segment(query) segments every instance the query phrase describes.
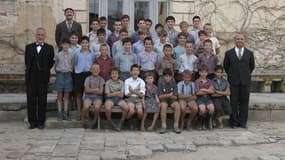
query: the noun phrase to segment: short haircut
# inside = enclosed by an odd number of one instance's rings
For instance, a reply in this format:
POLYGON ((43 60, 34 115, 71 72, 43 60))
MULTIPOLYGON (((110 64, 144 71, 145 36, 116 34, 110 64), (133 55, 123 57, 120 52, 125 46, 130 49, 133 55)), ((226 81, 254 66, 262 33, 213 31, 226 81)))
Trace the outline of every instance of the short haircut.
POLYGON ((145 19, 144 18, 140 18, 137 20, 137 24, 141 21, 145 21, 145 19))
POLYGON ((175 21, 175 17, 171 16, 168 16, 165 20, 166 23, 168 21, 171 20, 175 21))
POLYGON ((66 8, 64 11, 65 14, 68 10, 71 10, 73 12, 75 11, 71 8, 66 8))
POLYGON ((114 25, 115 23, 116 22, 121 22, 121 20, 117 18, 114 20, 114 25))
POLYGON ((71 31, 70 38, 71 36, 75 36, 79 37, 78 33, 74 31, 72 33, 71 31))
POLYGON ((158 35, 159 37, 163 36, 167 36, 168 34, 164 29, 162 30, 159 32, 158 31, 158 35))
POLYGON ((62 44, 70 44, 70 41, 68 39, 64 39, 59 43, 62 44))
POLYGON ((208 67, 205 65, 203 65, 199 67, 199 72, 204 71, 208 72, 208 67))
POLYGON ((220 71, 224 72, 224 69, 222 65, 218 65, 215 67, 215 71, 222 70, 220 71))
POLYGON ((105 16, 101 16, 99 19, 99 21, 107 21, 107 18, 105 16))
POLYGON ((101 28, 97 30, 97 36, 101 35, 102 34, 106 35, 106 33, 105 29, 101 28))
POLYGON ((169 44, 165 44, 163 47, 163 51, 167 48, 171 48, 172 50, 172 46, 169 44))
POLYGON ((208 43, 212 44, 212 41, 210 39, 206 39, 204 42, 204 44, 208 43))
POLYGON ((121 20, 126 19, 128 19, 129 21, 130 17, 129 16, 125 14, 125 16, 124 14, 121 18, 121 20))
POLYGON ((181 21, 179 25, 180 29, 183 25, 185 25, 189 26, 188 22, 184 21, 181 21))
POLYGON ((145 75, 145 79, 148 77, 153 77, 154 79, 155 76, 153 72, 146 72, 145 75))
POLYGON ((160 27, 163 28, 165 27, 161 24, 159 23, 155 25, 155 30, 160 27))
POLYGON ((88 41, 89 43, 89 37, 87 36, 82 36, 80 43, 84 40, 88 41))
POLYGON ((124 45, 124 44, 129 42, 132 43, 132 39, 129 37, 127 37, 122 40, 122 45, 124 45))
POLYGON ((108 49, 108 44, 107 43, 103 43, 100 45, 100 49, 103 47, 107 47, 108 49))
POLYGON ((123 28, 122 28, 119 33, 123 33, 124 31, 124 33, 128 33, 127 29, 123 28))
POLYGON ((146 37, 143 41, 145 45, 146 41, 151 41, 152 46, 153 44, 153 42, 151 37, 146 37))
POLYGON ((205 35, 206 36, 207 35, 205 31, 204 30, 200 30, 198 33, 199 38, 201 35, 205 35))
POLYGON ((203 28, 205 28, 207 26, 212 26, 212 24, 211 23, 208 23, 204 24, 203 28))
POLYGON ((110 71, 110 75, 112 72, 116 72, 120 73, 120 69, 117 67, 112 67, 110 71))
POLYGON ((192 72, 189 70, 184 70, 183 72, 183 76, 192 76, 192 72))
POLYGON ((163 71, 163 76, 168 75, 172 76, 173 75, 173 71, 169 68, 165 68, 163 71))
POLYGON ((192 19, 192 21, 193 23, 195 19, 197 19, 201 20, 202 19, 198 16, 196 14, 192 19))
POLYGON ((99 23, 99 19, 95 18, 94 17, 91 21, 91 25, 94 21, 99 23))
POLYGON ((189 40, 188 41, 187 39, 185 44, 190 44, 194 45, 194 42, 189 40))
POLYGON ((152 25, 152 20, 148 18, 144 20, 146 21, 144 22, 150 22, 152 25))
POLYGON ((187 37, 187 35, 185 33, 181 32, 179 33, 178 33, 177 37, 180 38, 182 36, 187 37))
POLYGON ((138 68, 140 71, 140 68, 138 64, 133 64, 132 66, 131 64, 131 69, 130 67, 131 71, 135 68, 138 68))

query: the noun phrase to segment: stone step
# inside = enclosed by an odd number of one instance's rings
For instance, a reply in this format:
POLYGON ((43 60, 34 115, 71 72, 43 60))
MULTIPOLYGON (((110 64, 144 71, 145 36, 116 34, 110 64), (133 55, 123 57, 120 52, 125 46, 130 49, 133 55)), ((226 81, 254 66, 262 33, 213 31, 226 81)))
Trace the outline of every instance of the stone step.
MULTIPOLYGON (((249 108, 249 120, 264 121, 285 121, 285 94, 275 93, 251 93, 249 108)), ((26 94, 0 94, 0 122, 5 121, 22 121, 26 116, 26 94)), ((57 94, 53 93, 48 95, 48 117, 56 117, 56 95, 57 94)))

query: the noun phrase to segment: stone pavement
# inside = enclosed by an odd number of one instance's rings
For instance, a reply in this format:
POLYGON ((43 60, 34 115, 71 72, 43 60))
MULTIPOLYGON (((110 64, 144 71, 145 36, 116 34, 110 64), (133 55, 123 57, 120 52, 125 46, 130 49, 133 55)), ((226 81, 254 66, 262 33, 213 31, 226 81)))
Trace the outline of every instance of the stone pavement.
POLYGON ((170 131, 166 134, 161 135, 155 132, 143 132, 129 131, 115 132, 108 130, 101 130, 101 131, 77 128, 78 129, 59 129, 29 130, 25 128, 23 123, 19 122, 0 123, 0 160, 16 159, 20 160, 112 160, 121 159, 119 160, 156 159, 169 159, 222 160, 285 160, 285 124, 280 122, 257 122, 251 121, 249 124, 249 129, 232 129, 228 128, 222 129, 216 129, 212 131, 185 131, 180 134, 176 134, 170 131))

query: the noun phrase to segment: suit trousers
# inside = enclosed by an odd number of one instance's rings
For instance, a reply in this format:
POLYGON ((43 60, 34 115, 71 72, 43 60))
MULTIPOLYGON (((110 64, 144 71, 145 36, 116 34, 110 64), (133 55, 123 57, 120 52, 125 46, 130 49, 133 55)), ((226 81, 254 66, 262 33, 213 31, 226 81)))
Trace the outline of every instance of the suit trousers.
POLYGON ((43 72, 39 71, 32 71, 29 76, 29 82, 27 82, 26 95, 27 93, 27 106, 28 116, 28 120, 31 125, 44 125, 46 119, 47 99, 47 94, 48 82, 42 78, 43 77, 43 72))
POLYGON ((232 109, 232 113, 230 119, 230 124, 233 126, 239 126, 246 127, 247 123, 248 115, 248 110, 250 91, 250 85, 243 85, 239 84, 241 85, 231 85, 230 88, 231 90, 230 101, 232 109))

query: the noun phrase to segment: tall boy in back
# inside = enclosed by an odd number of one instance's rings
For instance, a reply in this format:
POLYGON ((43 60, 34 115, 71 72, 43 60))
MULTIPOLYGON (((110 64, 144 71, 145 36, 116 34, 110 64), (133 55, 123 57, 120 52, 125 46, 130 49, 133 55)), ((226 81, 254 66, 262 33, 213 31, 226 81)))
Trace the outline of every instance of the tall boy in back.
POLYGON ((86 128, 87 128, 87 124, 86 117, 88 117, 89 109, 93 103, 94 111, 94 120, 91 128, 93 129, 96 128, 96 125, 98 117, 100 112, 100 108, 102 104, 103 98, 103 93, 105 81, 104 80, 100 75, 99 77, 100 70, 100 66, 97 64, 93 64, 91 70, 91 75, 86 78, 84 84, 84 94, 85 92, 84 98, 84 102, 82 114, 83 127, 86 128))
POLYGON ((105 41, 106 33, 105 29, 100 28, 97 32, 98 42, 96 43, 90 43, 90 50, 94 53, 96 58, 100 56, 100 47, 102 44, 106 44, 108 48, 108 56, 111 56, 110 49, 109 45, 105 43, 107 42, 105 41))

